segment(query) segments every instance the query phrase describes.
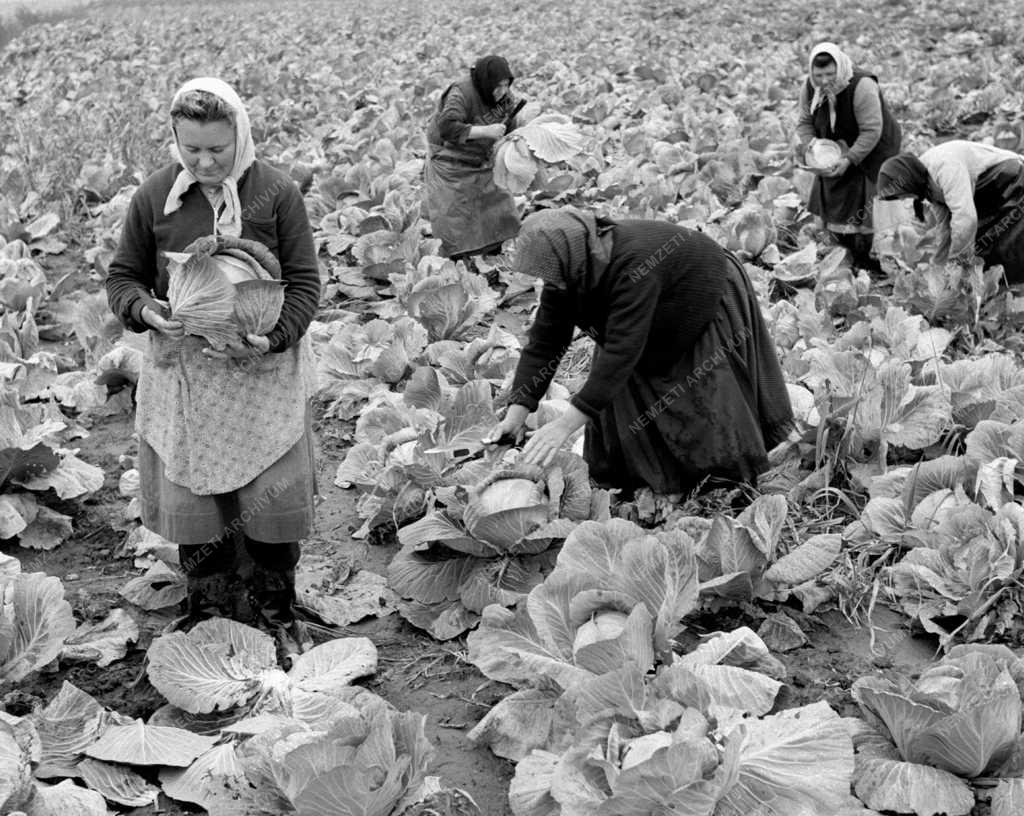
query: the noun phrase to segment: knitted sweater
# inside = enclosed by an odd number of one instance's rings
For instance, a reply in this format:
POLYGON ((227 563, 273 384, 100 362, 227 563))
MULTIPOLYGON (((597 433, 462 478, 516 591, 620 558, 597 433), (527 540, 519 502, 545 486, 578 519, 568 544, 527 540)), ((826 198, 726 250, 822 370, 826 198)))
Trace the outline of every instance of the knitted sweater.
POLYGON ((666 223, 651 221, 620 221, 612 228, 613 244, 609 266, 588 291, 561 290, 546 284, 542 290, 539 307, 516 371, 510 401, 535 411, 572 339, 574 325, 586 331, 599 345, 586 383, 570 402, 593 419, 609 406, 634 372, 653 376, 666 371, 694 344, 718 311, 724 292, 727 254, 718 244, 699 232, 666 223))
MULTIPOLYGON (((153 298, 166 299, 168 284, 167 260, 163 251, 183 251, 193 240, 215 233, 215 212, 198 185, 193 185, 182 198, 181 208, 168 216, 163 214, 165 200, 181 168, 174 163, 152 174, 135 192, 129 207, 119 244, 105 284, 111 309, 127 328, 138 333, 150 328, 141 319, 142 308, 148 305, 161 314, 161 308, 153 298)), ((319 304, 321 281, 310 225, 300 192, 289 176, 257 159, 237 183, 242 211, 242 237, 258 241, 267 246, 281 263, 285 297, 279 321, 268 334, 271 352, 282 352, 302 338, 319 304)))

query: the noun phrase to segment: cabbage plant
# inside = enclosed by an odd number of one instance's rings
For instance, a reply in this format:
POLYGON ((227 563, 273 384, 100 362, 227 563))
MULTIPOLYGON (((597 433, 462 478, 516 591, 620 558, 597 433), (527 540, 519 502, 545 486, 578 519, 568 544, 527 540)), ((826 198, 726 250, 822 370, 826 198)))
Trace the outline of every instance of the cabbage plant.
POLYGON ((402 599, 398 607, 406 619, 440 639, 452 638, 474 625, 488 604, 512 605, 539 583, 554 564, 554 549, 580 522, 592 516, 592 497, 588 469, 580 456, 561 451, 549 467, 512 465, 499 468, 474 486, 449 490, 437 497, 445 505, 397 531, 402 547, 389 566, 389 584, 402 599))
POLYGON ((845 723, 823 701, 768 716, 781 684, 764 673, 782 670, 757 636, 748 629, 712 636, 694 652, 659 668, 653 675, 635 662, 580 680, 563 696, 561 730, 553 728, 548 744, 520 756, 509 794, 514 816, 542 816, 546 814, 590 813, 606 816, 657 813, 699 814, 703 816, 788 816, 792 814, 865 814, 849 793, 854 762, 853 745, 845 723))
POLYGON ((425 715, 397 711, 376 695, 368 694, 346 714, 306 723, 288 717, 237 724, 236 729, 248 728, 253 735, 238 745, 219 746, 198 759, 187 771, 167 771, 160 776, 166 792, 175 798, 194 802, 214 813, 265 813, 317 816, 328 814, 371 816, 391 816, 417 800, 433 750, 425 734, 425 715))
POLYGON ((855 792, 869 807, 924 816, 969 814, 974 806, 974 795, 967 781, 980 776, 1000 776, 1002 769, 1015 754, 1021 737, 1021 689, 1024 684, 1024 663, 1003 646, 958 646, 913 682, 903 677, 892 679, 870 676, 855 681, 852 692, 871 728, 859 735, 855 792))
POLYGON ((361 493, 355 508, 364 525, 353 535, 358 538, 366 537, 374 528, 386 524, 402 525, 421 517, 438 492, 481 481, 496 465, 495 456, 487 454, 481 441, 498 421, 493 405, 490 383, 483 380, 472 380, 458 387, 449 386, 442 374, 428 367, 420 367, 414 371, 401 395, 389 392, 374 399, 361 413, 356 423, 354 444, 337 470, 335 484, 341 487, 356 487, 361 493))
POLYGON ((474 730, 472 737, 488 744, 503 756, 519 759, 531 748, 547 745, 559 696, 584 682, 625 665, 634 666, 642 673, 671 658, 672 640, 683 629, 681 618, 698 607, 698 575, 692 540, 682 531, 650 533, 620 518, 603 521, 585 521, 569 534, 560 550, 554 571, 512 610, 496 604, 485 608, 480 628, 468 636, 469 658, 488 678, 511 684, 520 690, 498 704, 474 730))
POLYGON ((56 511, 39 502, 36 496, 52 489, 59 499, 79 498, 102 488, 104 476, 102 470, 79 459, 73 450, 64 448, 66 422, 37 404, 21 404, 18 392, 6 384, 0 382, 0 538, 18 537, 21 546, 39 549, 52 549, 72 533, 72 518, 56 511))

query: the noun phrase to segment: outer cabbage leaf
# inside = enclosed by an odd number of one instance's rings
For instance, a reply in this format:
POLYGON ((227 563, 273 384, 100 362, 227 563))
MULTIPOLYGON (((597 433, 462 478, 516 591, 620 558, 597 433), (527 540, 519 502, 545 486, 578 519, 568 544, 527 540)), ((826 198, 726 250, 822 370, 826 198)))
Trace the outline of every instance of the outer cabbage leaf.
POLYGON ((101 794, 78 786, 69 779, 53 786, 38 784, 35 795, 26 812, 26 816, 79 816, 108 816, 109 811, 101 794))
POLYGON ((1024 812, 1024 779, 1016 778, 1012 779, 1001 779, 992 795, 991 806, 991 816, 1014 816, 1024 812))
POLYGON ((60 656, 67 660, 77 660, 93 662, 100 667, 104 667, 126 655, 128 642, 138 641, 139 629, 135 621, 122 609, 113 609, 103 620, 93 624, 82 624, 66 640, 60 656))
POLYGON ((555 163, 568 160, 581 151, 585 143, 584 134, 574 125, 569 117, 556 114, 548 114, 537 117, 513 132, 525 141, 534 155, 544 162, 555 163))
POLYGON ((244 769, 236 754, 235 747, 232 743, 225 743, 213 747, 201 755, 187 768, 163 768, 160 773, 160 781, 165 794, 174 799, 193 803, 208 809, 218 792, 228 787, 237 787, 245 783, 244 769))
POLYGON ((779 559, 766 570, 764 577, 766 581, 777 584, 792 586, 814 579, 830 567, 840 553, 843 538, 837 534, 820 534, 811 537, 779 559))
POLYGON ((509 787, 509 803, 514 816, 561 816, 562 808, 550 795, 559 761, 557 754, 541 750, 535 750, 516 764, 515 773, 509 787))
POLYGON ((715 749, 708 740, 678 742, 656 751, 651 758, 620 773, 613 786, 613 795, 596 809, 597 816, 638 816, 642 814, 678 812, 693 816, 714 816, 719 795, 719 785, 715 781, 704 778, 707 770, 716 764, 715 749))
POLYGON ((106 800, 130 807, 139 807, 156 804, 159 789, 149 784, 139 775, 124 765, 109 763, 94 759, 86 758, 79 763, 78 768, 79 773, 90 789, 99 792, 106 800))
POLYGON ((880 757, 857 756, 854 787, 858 797, 871 808, 902 813, 913 813, 919 816, 962 816, 971 812, 975 803, 974 794, 966 782, 949 772, 929 766, 880 757))
POLYGON ((122 764, 186 767, 216 742, 216 737, 205 737, 178 728, 147 725, 140 720, 135 720, 131 725, 111 726, 84 752, 88 757, 122 764))
POLYGON ((154 640, 149 650, 148 674, 151 682, 171 703, 191 713, 205 713, 229 708, 246 702, 260 692, 263 672, 277 667, 275 648, 271 637, 248 626, 221 618, 215 618, 198 623, 188 634, 178 632, 164 635, 154 640))
POLYGON ((104 475, 102 469, 81 460, 71 452, 63 450, 59 465, 45 474, 14 480, 18 484, 28 490, 43 491, 52 488, 61 499, 77 498, 96 491, 103 487, 104 475))
POLYGON ((837 813, 848 800, 854 765, 853 744, 847 728, 838 715, 823 701, 741 724, 727 738, 726 778, 735 780, 727 789, 715 809, 715 816, 748 816, 766 807, 770 813, 793 814, 804 812, 837 813), (734 740, 741 744, 738 752, 730 751, 734 740), (732 756, 736 766, 729 767, 732 756))
POLYGON ((77 775, 77 762, 88 746, 92 744, 107 725, 107 717, 101 705, 92 697, 65 680, 60 690, 45 708, 31 716, 40 738, 41 754, 35 776, 42 779, 77 775))
POLYGON ((519 137, 502 140, 495 148, 494 167, 494 181, 497 186, 515 195, 525 193, 537 174, 538 164, 531 154, 527 143, 519 137))
POLYGON ((0 719, 0 812, 11 813, 24 807, 32 797, 33 789, 30 747, 25 744, 24 734, 16 731, 15 727, 0 719))
POLYGON ((186 598, 187 592, 185 578, 175 569, 162 561, 155 561, 144 575, 131 579, 121 588, 120 593, 125 599, 145 610, 150 611, 175 606, 186 598))
POLYGON ((478 744, 489 746, 492 752, 498 756, 517 762, 523 759, 533 750, 548 745, 552 733, 555 701, 560 697, 559 692, 548 689, 523 689, 506 696, 486 714, 468 734, 468 738, 478 744))
POLYGON ((64 589, 60 579, 40 573, 22 573, 12 577, 0 579, 0 684, 18 682, 32 672, 52 661, 60 654, 64 641, 76 628, 70 605, 64 598, 64 589))

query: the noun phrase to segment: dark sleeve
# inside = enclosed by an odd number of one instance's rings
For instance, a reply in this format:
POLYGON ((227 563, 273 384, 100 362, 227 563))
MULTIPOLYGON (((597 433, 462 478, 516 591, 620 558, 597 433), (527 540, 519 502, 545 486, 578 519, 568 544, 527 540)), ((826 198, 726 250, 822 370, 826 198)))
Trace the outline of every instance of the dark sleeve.
POLYGON ((450 88, 445 98, 437 119, 437 124, 442 141, 461 144, 467 141, 471 125, 468 121, 469 113, 465 98, 460 88, 456 85, 450 88))
POLYGON ((798 103, 798 115, 796 131, 802 147, 808 145, 815 137, 813 118, 810 108, 811 98, 808 92, 808 85, 805 79, 801 86, 798 103))
POLYGON ((156 246, 151 220, 151 209, 148 196, 143 188, 135 192, 130 203, 117 248, 109 267, 105 283, 110 309, 126 328, 135 332, 144 332, 150 327, 141 321, 141 312, 144 306, 149 305, 159 312, 160 308, 150 293, 156 278, 156 246))
POLYGON ((642 274, 622 274, 612 283, 608 298, 608 316, 604 334, 605 342, 594 359, 586 383, 572 399, 571 403, 590 418, 594 418, 610 404, 618 392, 626 383, 641 357, 648 340, 660 292, 660 277, 654 269, 642 274))
POLYGON ((293 182, 284 187, 277 209, 278 254, 282 270, 282 279, 285 283, 285 297, 278 323, 268 334, 271 352, 281 352, 291 347, 303 336, 315 314, 319 303, 321 288, 320 276, 311 227, 301 194, 293 182))
POLYGON ((507 102, 505 114, 506 128, 506 134, 511 132, 517 128, 516 120, 519 114, 515 116, 511 116, 512 112, 519 101, 519 98, 510 93, 507 98, 502 100, 503 103, 507 102))
POLYGON ((572 338, 574 325, 570 319, 569 300, 566 293, 550 286, 543 286, 538 310, 530 330, 527 345, 522 351, 517 367, 508 404, 519 404, 531 411, 536 410, 539 400, 545 393, 572 338))

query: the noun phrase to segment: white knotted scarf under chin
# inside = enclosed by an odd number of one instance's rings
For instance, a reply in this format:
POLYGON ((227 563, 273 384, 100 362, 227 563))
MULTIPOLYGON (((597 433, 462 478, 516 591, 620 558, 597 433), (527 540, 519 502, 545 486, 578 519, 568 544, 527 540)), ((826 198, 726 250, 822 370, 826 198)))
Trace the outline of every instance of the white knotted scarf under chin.
POLYGON ((810 106, 811 114, 827 100, 829 104, 830 125, 834 131, 836 123, 836 98, 838 94, 845 90, 853 76, 853 63, 849 56, 835 44, 830 42, 822 42, 812 49, 808 64, 808 77, 813 75, 813 61, 818 55, 824 53, 829 55, 835 61, 837 68, 836 79, 831 89, 827 91, 811 82, 814 93, 810 106))
MULTIPOLYGON (((255 151, 248 114, 241 100, 232 88, 220 79, 207 77, 190 80, 177 91, 172 102, 172 108, 183 94, 193 91, 204 91, 218 97, 229 105, 234 115, 235 137, 235 159, 231 170, 220 186, 224 202, 224 209, 217 222, 218 232, 235 237, 241 236, 242 222, 242 212, 237 185, 238 180, 254 161, 255 151)), ((187 168, 180 154, 176 134, 171 154, 183 166, 165 200, 163 214, 168 215, 181 208, 181 199, 192 185, 200 182, 187 168)))

